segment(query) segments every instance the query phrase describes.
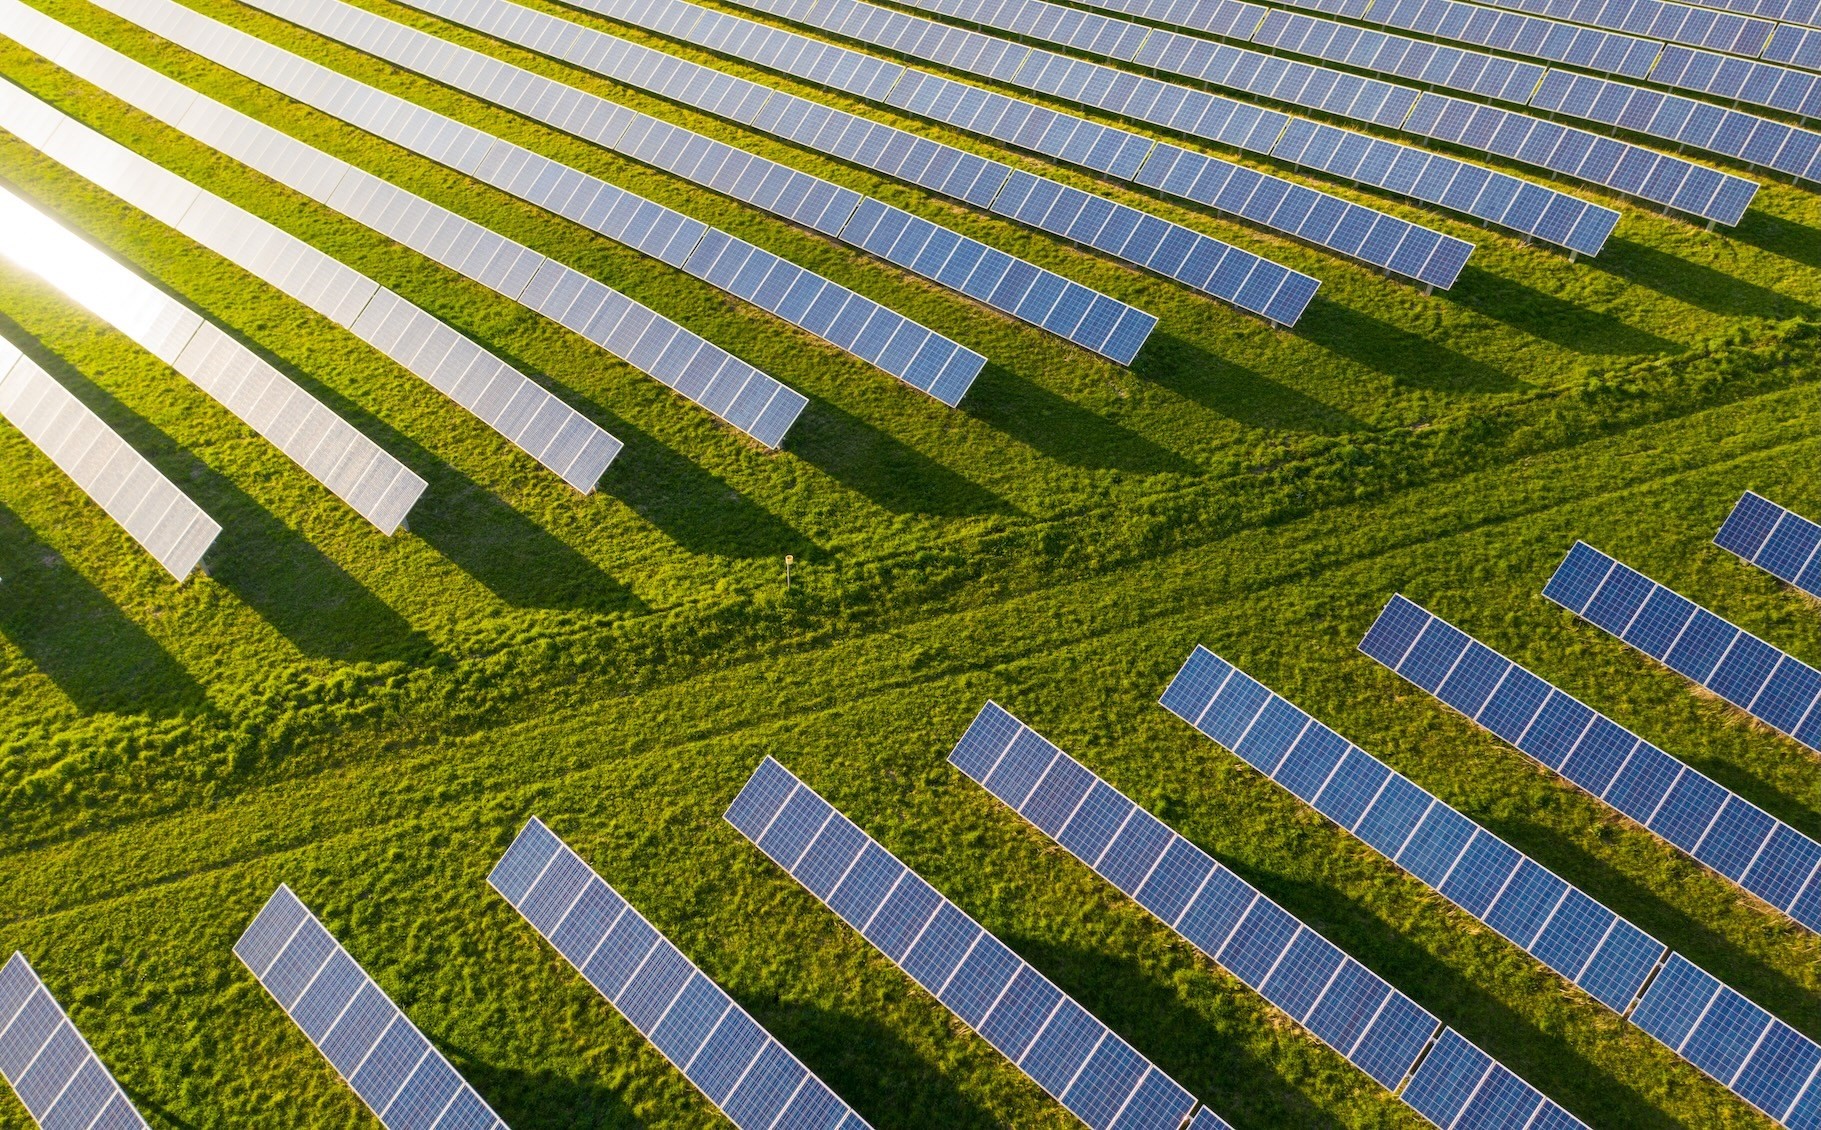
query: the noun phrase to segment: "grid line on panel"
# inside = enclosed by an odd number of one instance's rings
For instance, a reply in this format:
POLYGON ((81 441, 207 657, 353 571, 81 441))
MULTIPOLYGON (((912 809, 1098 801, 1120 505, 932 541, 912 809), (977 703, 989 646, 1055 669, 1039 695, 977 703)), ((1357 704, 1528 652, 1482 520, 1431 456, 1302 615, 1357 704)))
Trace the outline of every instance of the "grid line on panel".
MULTIPOLYGON (((1821 1104, 1821 1093, 1810 1076, 1821 1061, 1821 1047, 1484 830, 1471 840, 1500 850, 1492 875, 1501 879, 1496 900, 1487 896, 1484 884, 1436 887, 1432 876, 1411 872, 1458 906, 1626 1018, 1761 1111, 1786 1124, 1802 1104, 1821 1104)), ((1245 760, 1245 750, 1230 746, 1231 732, 1261 709, 1298 709, 1207 649, 1197 646, 1165 691, 1161 704, 1245 760)), ((1425 812, 1446 807, 1349 742, 1344 757, 1367 782, 1380 779, 1374 798, 1363 810, 1345 796, 1314 798, 1312 805, 1384 855, 1388 837, 1405 835, 1418 797, 1426 798, 1425 812)), ((1395 657, 1421 687, 1441 665, 1437 653, 1417 651, 1412 644, 1429 637, 1437 648, 1467 647, 1467 637, 1412 605, 1377 620, 1360 646, 1368 655, 1395 657)), ((1504 717, 1489 718, 1494 734, 1504 717)), ((1582 561, 1582 578, 1595 563, 1582 561)))
POLYGON ((22 953, 16 951, 0 969, 0 1071, 32 1118, 42 1126, 87 1127, 109 1112, 109 1127, 147 1127, 113 1077, 22 953))
POLYGON ((767 757, 728 808, 724 818, 992 1046, 1094 1130, 1107 1130, 1115 1124, 1140 1130, 1177 1130, 1197 1107, 1194 1098, 933 888, 773 759, 767 757), (788 866, 779 859, 776 821, 790 807, 829 815, 812 844, 788 866), (894 924, 905 907, 922 927, 913 946, 902 941, 912 932, 879 927, 889 910, 894 924), (843 878, 830 886, 825 876, 838 868, 843 878), (937 918, 945 925, 933 933, 937 918))
POLYGON ((1815 596, 1821 596, 1821 526, 1812 521, 1753 492, 1747 491, 1729 514, 1714 538, 1715 544, 1787 583, 1815 596))
POLYGON ((466 1119, 460 1125, 504 1130, 503 1122, 286 885, 280 884, 234 945, 235 954, 382 1124, 402 1130, 438 1126, 459 1103, 466 1119), (429 1067, 434 1078, 422 1074, 429 1067))
POLYGON ((1577 541, 1544 589, 1545 596, 1768 725, 1812 749, 1821 750, 1821 672, 1583 542, 1577 541))

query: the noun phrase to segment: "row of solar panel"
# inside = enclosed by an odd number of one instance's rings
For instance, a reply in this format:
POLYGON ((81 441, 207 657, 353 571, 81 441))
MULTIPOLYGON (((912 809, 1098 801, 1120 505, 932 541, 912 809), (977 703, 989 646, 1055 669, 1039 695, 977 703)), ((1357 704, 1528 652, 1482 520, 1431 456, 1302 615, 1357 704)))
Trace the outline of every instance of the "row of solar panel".
MULTIPOLYGON (((1821 1122, 1821 1046, 1690 964, 1658 942, 1212 653, 1198 646, 1163 695, 1163 705, 1538 960, 1633 1022, 1757 1108, 1794 1130, 1810 1130, 1821 1122)), ((1369 635, 1362 649, 1381 648, 1369 635)))
MULTIPOLYGON (((954 407, 986 363, 984 357, 857 293, 709 225, 589 175, 278 49, 226 30, 208 56, 298 100, 663 261, 774 314, 954 407)), ((351 39, 382 38, 392 24, 375 16, 344 33, 351 39)), ((339 15, 365 15, 345 6, 339 15)))
POLYGON ((1662 0, 1483 0, 1496 7, 1525 12, 1699 48, 1813 68, 1821 62, 1821 38, 1814 35, 1815 28, 1662 0))
POLYGON ((1821 931, 1821 845, 1400 595, 1384 609, 1361 650, 1475 722, 1812 930, 1821 931))
POLYGON ((0 83, 0 125, 48 156, 344 327, 459 403, 577 489, 589 492, 622 446, 620 442, 504 362, 411 303, 309 245, 110 140, 10 84, 0 83))
MULTIPOLYGON (((500 0, 409 0, 415 7, 533 49, 550 50, 569 63, 892 175, 991 210, 1013 171, 1007 166, 781 92, 500 0)), ((1046 217, 1044 230, 1073 239, 1086 239, 1138 266, 1169 270, 1171 277, 1238 305, 1281 325, 1293 325, 1320 284, 1317 280, 1188 229, 1083 191, 1058 185, 1059 198, 1075 203, 1075 214, 1095 221, 1063 225, 1046 217), (1254 274, 1279 279, 1275 289, 1243 286, 1254 274), (1189 249, 1178 264, 1172 257, 1181 247, 1189 249)), ((841 237, 974 295, 988 294, 1019 309, 1048 305, 1051 322, 1076 325, 1075 333, 1092 341, 1107 332, 1102 350, 1120 354, 1149 332, 1148 316, 1096 300, 1084 316, 1083 299, 1036 269, 894 209, 862 204, 841 237)))
POLYGON ((1178 1130, 1196 1107, 1195 1098, 770 757, 766 758, 727 810, 726 819, 788 873, 1093 1130, 1178 1130))
POLYGON ((1576 543, 1543 590, 1546 596, 1809 748, 1821 751, 1821 672, 1580 541, 1576 543))
MULTIPOLYGON (((1049 41, 1287 103, 1459 144, 1538 166, 1729 225, 1737 222, 1757 188, 1753 182, 1701 166, 1685 159, 1514 112, 1131 23, 1038 0, 1004 0, 978 9, 963 0, 917 0, 916 6, 948 11, 1010 31, 1053 26, 1049 41)), ((1182 108, 1212 96, 1087 61, 1008 44, 1000 70, 1015 69, 1009 82, 1080 101, 1086 95, 1103 109, 1183 130, 1182 108)), ((1201 113, 1186 131, 1229 144, 1273 152, 1273 145, 1239 115, 1201 113)), ((815 5, 815 24, 857 38, 874 5, 838 0, 834 5, 815 5)), ((920 52, 935 33, 924 28, 917 33, 875 37, 901 52, 920 52)), ((1279 31, 1309 30, 1315 20, 1280 12, 1279 31)), ((751 0, 769 9, 804 9, 811 0, 751 0)), ((1611 228, 1599 223, 1573 249, 1585 251, 1611 228)), ((1226 11, 1231 18, 1252 14, 1267 28, 1266 9, 1247 6, 1226 11)), ((1506 73, 1508 65, 1467 68, 1476 77, 1506 73)), ((1699 130, 1684 128, 1674 140, 1695 144, 1699 130)), ((977 34, 947 28, 948 39, 977 34)), ((1800 146, 1788 150, 1791 162, 1800 156, 1800 146)), ((1566 197, 1584 210, 1594 206, 1566 197)))
POLYGON ((14 426, 181 583, 201 561, 220 530, 221 526, 76 397, 11 342, 0 336, 0 416, 14 426))
POLYGON ((1716 544, 1788 583, 1814 596, 1821 596, 1821 526, 1748 490, 1729 515, 1715 539, 1716 544))
MULTIPOLYGON (((1615 210, 1462 160, 1245 104, 1227 98, 1024 47, 976 33, 870 7, 851 7, 846 22, 834 23, 834 10, 799 0, 756 0, 750 7, 954 67, 1011 82, 1225 144, 1262 153, 1461 213, 1589 255, 1597 254, 1620 217, 1615 210)), ((1163 180, 1154 167, 1207 166, 1207 157, 1159 143, 1137 176, 1152 187, 1163 180)), ((1363 108, 1385 85, 1346 75, 1330 97, 1363 108)), ((1133 34, 1113 37, 1144 42, 1149 30, 1127 24, 1133 34)), ((939 11, 972 11, 971 7, 944 4, 939 11)), ((899 87, 905 89, 922 75, 913 71, 899 87)), ((1056 6, 1044 13, 1084 13, 1056 6)))
POLYGON ((393 533, 425 488, 425 481, 239 342, 11 192, 0 187, 0 226, 10 237, 0 243, 0 254, 47 282, 76 303, 88 309, 202 389, 383 532, 393 533))
POLYGON ((235 944, 233 951, 383 1124, 391 1130, 504 1130, 505 1124, 288 888, 281 884, 235 944))
POLYGON ((950 762, 1203 952, 1439 1127, 1579 1127, 1579 1121, 1269 899, 999 706, 988 702, 950 753, 950 762))
POLYGON ((47 1130, 146 1130, 147 1125, 21 953, 15 952, 0 970, 0 1070, 32 1118, 47 1130))
MULTIPOLYGON (((41 28, 47 20, 12 0, 0 0, 0 29, 43 54, 96 85, 224 153, 509 298, 557 320, 767 445, 776 448, 807 402, 805 397, 659 314, 534 251, 200 95, 58 24, 70 48, 60 52, 41 28)), ((105 7, 204 55, 216 47, 244 44, 249 38, 166 0, 123 0, 105 7)))
POLYGON ((488 877, 492 885, 603 997, 741 1130, 864 1130, 868 1125, 537 818, 529 821, 488 877))
MULTIPOLYGON (((899 67, 869 72, 861 67, 864 55, 679 0, 580 0, 581 7, 731 53, 815 82, 854 93, 891 84, 880 98, 889 105, 1129 181, 1158 156, 1183 152, 1177 147, 929 74, 899 67)), ((1471 244, 1368 208, 1224 161, 1195 154, 1214 171, 1254 189, 1224 209, 1268 227, 1433 286, 1450 287, 1473 249, 1471 244)), ((1147 250, 1179 260, 1180 250, 1147 238, 1147 250)), ((1063 189, 1066 221, 1078 215, 1071 201, 1082 194, 1063 189)))

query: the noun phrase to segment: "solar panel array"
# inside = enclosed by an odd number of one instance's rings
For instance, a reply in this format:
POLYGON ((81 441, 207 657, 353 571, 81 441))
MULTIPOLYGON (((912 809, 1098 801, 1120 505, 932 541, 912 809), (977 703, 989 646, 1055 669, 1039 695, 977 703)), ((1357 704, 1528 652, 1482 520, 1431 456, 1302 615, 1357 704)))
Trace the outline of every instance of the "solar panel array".
POLYGON ((288 888, 281 884, 234 945, 234 952, 388 1130, 505 1130, 505 1124, 288 888))
POLYGON ((1714 539, 1716 544, 1788 583, 1816 596, 1821 596, 1821 526, 1748 490, 1730 514, 1714 539))
POLYGON ((462 405, 581 492, 591 491, 622 445, 619 441, 476 343, 370 279, 250 213, 202 189, 108 139, 7 82, 0 82, 0 125, 60 163, 219 254, 355 334, 462 405))
POLYGON ((1400 595, 1386 605, 1361 650, 1584 790, 1811 929, 1821 930, 1821 845, 1400 595))
MULTIPOLYGON (((601 146, 645 162, 872 253, 1125 365, 1130 363, 1157 322, 1152 315, 877 200, 411 28, 337 2, 312 3, 264 0, 256 6, 601 146)), ((764 273, 769 254, 714 232, 687 262, 752 292, 756 301, 772 302, 793 313, 806 300, 785 283, 781 261, 764 273)), ((966 354, 960 353, 923 390, 953 406, 965 392, 966 354)), ((563 206, 572 219, 587 200, 579 189, 563 206)), ((597 202, 578 215, 583 223, 602 206, 597 202)))
POLYGON ((1001 707, 989 701, 949 755, 950 762, 1199 949, 1436 1125, 1457 1130, 1516 1127, 1538 1130, 1583 1126, 1577 1119, 1322 937, 1001 707))
POLYGON ((491 872, 489 883, 740 1130, 866 1130, 867 1124, 552 832, 534 816, 491 872))
MULTIPOLYGON (((317 109, 548 210, 690 274, 775 315, 954 407, 986 363, 983 356, 853 291, 712 226, 555 161, 224 27, 207 54, 244 74, 317 109)), ((419 51, 434 38, 344 4, 275 1, 256 5, 362 48, 415 35, 419 51)))
MULTIPOLYGON (((1432 286, 1451 287, 1474 245, 1283 179, 1125 131, 853 52, 759 23, 677 0, 576 0, 579 7, 722 52, 1107 175, 1179 196, 1432 286), (1148 177, 1143 173, 1161 160, 1174 164, 1174 176, 1148 177)), ((1204 272, 1162 221, 1138 212, 1094 204, 1094 198, 1019 172, 1006 179, 992 202, 993 210, 1069 236, 1085 224, 1089 232, 1113 230, 1121 241, 1141 240, 1142 258, 1166 275, 1177 262, 1204 272)), ((794 97, 818 127, 825 108, 794 97)), ((407 0, 428 10, 464 0, 407 0)), ((912 20, 902 14, 871 8, 883 19, 912 20)), ((883 128, 867 122, 876 137, 883 128)), ((470 0, 499 5, 506 0, 470 0)))
POLYGON ((45 1130, 143 1130, 147 1127, 118 1084, 68 1018, 22 953, 15 952, 0 970, 0 1069, 33 1119, 45 1130))
POLYGON ((10 422, 180 582, 186 579, 210 547, 222 527, 83 403, 4 337, 0 337, 0 417, 10 422))
MULTIPOLYGON (((1794 1130, 1810 1130, 1821 1116, 1821 1047, 1465 817, 1205 648, 1197 647, 1162 696, 1163 705, 1495 931, 1660 1041, 1752 1105, 1794 1130)), ((1389 650, 1395 645, 1369 636, 1362 650, 1389 650)))
MULTIPOLYGON (((808 0, 752 0, 751 5, 799 19, 830 31, 1161 125, 1405 193, 1422 184, 1425 199, 1490 220, 1503 209, 1501 224, 1580 251, 1598 251, 1617 214, 1551 189, 1530 185, 1535 203, 1512 211, 1515 196, 1529 181, 1490 181, 1491 171, 1380 140, 1375 153, 1367 136, 1096 64, 918 19, 901 28, 874 5, 842 0, 827 6, 808 0), (1532 208, 1542 208, 1550 221, 1543 224, 1532 208), (1311 151, 1305 138, 1319 139, 1311 151)), ((1446 141, 1569 175, 1726 224, 1736 223, 1757 188, 1754 183, 1682 159, 1517 113, 1032 0, 1014 0, 974 9, 963 0, 925 0, 921 5, 1001 27, 1152 69, 1176 73, 1282 102, 1446 141)), ((1249 6, 1225 10, 1236 19, 1247 13, 1265 27, 1267 9, 1249 6)))
POLYGON ((726 811, 728 821, 932 995, 1093 1130, 1178 1130, 1196 1106, 1196 1099, 776 762, 768 756, 726 811))
POLYGON ((1821 672, 1578 540, 1544 589, 1544 595, 1776 729, 1821 752, 1821 672))
POLYGON ((1601 0, 1595 4, 1574 0, 1483 0, 1494 7, 1541 14, 1560 19, 1737 55, 1814 65, 1816 42, 1811 33, 1820 23, 1813 15, 1816 5, 1810 0, 1786 8, 1778 4, 1768 4, 1760 14, 1746 13, 1757 5, 1742 5, 1727 13, 1721 5, 1703 6, 1655 0, 1601 0), (1806 8, 1808 18, 1803 21, 1801 8, 1806 8))
MULTIPOLYGON (((501 0, 405 0, 412 6, 645 90, 901 179, 1089 246, 1222 299, 1282 326, 1294 325, 1319 286, 1318 280, 1176 224, 1045 178, 1015 174, 1055 202, 1047 211, 1001 205, 1002 190, 1014 175, 1009 166, 645 47, 501 0)), ((857 198, 858 207, 839 229, 842 239, 973 296, 988 295, 988 303, 1063 333, 1076 320, 1092 334, 1069 333, 1072 339, 1127 362, 1154 323, 1150 315, 1108 306, 1099 298, 1084 318, 1080 313, 1087 295, 1037 269, 869 198, 857 198)), ((631 129, 620 148, 652 163, 678 162, 684 169, 717 169, 710 143, 656 122, 645 135, 631 129)), ((732 150, 736 157, 718 168, 726 181, 741 179, 747 156, 732 150)))
POLYGON ((0 188, 0 228, 9 234, 0 244, 0 255, 45 280, 200 387, 385 533, 395 531, 427 483, 238 341, 4 188, 0 188))
MULTIPOLYGON (((776 447, 808 401, 804 397, 677 324, 591 278, 199 94, 11 0, 0 0, 0 30, 124 101, 282 183, 578 333, 770 447, 776 447)), ((188 9, 163 1, 104 4, 109 10, 185 46, 205 46, 229 30, 188 9)))

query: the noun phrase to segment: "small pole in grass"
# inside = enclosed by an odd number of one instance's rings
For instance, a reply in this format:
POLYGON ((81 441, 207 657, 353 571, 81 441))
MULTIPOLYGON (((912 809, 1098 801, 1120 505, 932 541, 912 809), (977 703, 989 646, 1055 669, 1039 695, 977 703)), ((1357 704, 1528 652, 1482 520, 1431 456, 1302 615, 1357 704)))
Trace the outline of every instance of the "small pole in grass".
POLYGON ((794 563, 794 555, 790 554, 785 554, 786 576, 786 586, 788 591, 791 585, 791 568, 794 563))

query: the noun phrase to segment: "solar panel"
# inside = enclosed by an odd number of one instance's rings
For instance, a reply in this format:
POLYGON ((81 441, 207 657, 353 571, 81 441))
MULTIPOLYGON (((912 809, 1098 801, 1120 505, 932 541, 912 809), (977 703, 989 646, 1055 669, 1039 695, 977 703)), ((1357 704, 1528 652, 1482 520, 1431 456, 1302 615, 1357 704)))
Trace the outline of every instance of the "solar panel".
MULTIPOLYGON (((1757 1008, 1649 936, 1206 649, 1197 647, 1161 697, 1162 705, 1550 968, 1653 1036, 1754 1106, 1795 1130, 1821 1115, 1821 1083, 1813 1082, 1814 1064, 1821 1064, 1821 1046, 1769 1015, 1760 1039, 1743 1047, 1741 1061, 1728 1067, 1689 1039, 1689 1023, 1717 1036, 1731 1023, 1694 1007, 1678 1032, 1661 1018, 1686 1002, 1680 985, 1699 980, 1716 988, 1704 1001, 1724 998, 1741 1015, 1757 1008)), ((1369 654, 1396 649, 1390 624, 1360 645, 1369 654)))
POLYGON ((1776 729, 1821 752, 1821 672, 1578 540, 1544 589, 1544 595, 1776 729))
MULTIPOLYGON (((1293 325, 1319 286, 1319 281, 1194 231, 1044 178, 1030 178, 1068 202, 1048 212, 1015 214, 996 203, 1013 172, 1007 165, 744 80, 501 0, 411 0, 412 6, 532 49, 561 43, 559 58, 582 68, 901 179, 1107 252, 1139 267, 1154 270, 1284 326, 1293 325)), ((861 201, 839 238, 1127 363, 1155 321, 1114 302, 1064 286, 1053 275, 873 200, 861 201)), ((801 57, 804 44, 767 41, 751 21, 737 21, 727 44, 772 61, 786 48, 801 57)), ((658 161, 667 145, 628 150, 642 160, 658 161)), ((890 87, 881 71, 868 81, 869 89, 890 87)), ((675 138, 674 126, 654 128, 653 135, 675 138)))
POLYGON ((1812 595, 1821 596, 1821 526, 1748 490, 1730 514, 1714 539, 1716 544, 1788 583, 1812 595))
MULTIPOLYGON (((954 406, 985 365, 985 357, 843 286, 691 217, 462 123, 223 27, 210 57, 311 106, 665 262, 776 315, 811 334, 954 406)), ((430 35, 334 1, 264 0, 256 6, 351 45, 388 57, 416 57, 440 42, 430 35)))
POLYGON ((4 337, 0 337, 0 416, 11 423, 181 583, 201 561, 221 527, 82 402, 4 337))
POLYGON ((1579 1121, 1396 990, 1001 707, 989 701, 948 756, 950 762, 1215 961, 1438 1126, 1581 1126, 1579 1121))
POLYGON ((386 534, 397 529, 427 483, 231 336, 4 188, 0 188, 0 228, 10 234, 0 245, 0 255, 41 278, 192 381, 386 534))
POLYGON ((21 953, 15 952, 0 970, 0 1070, 31 1117, 45 1130, 84 1128, 88 1130, 145 1130, 147 1124, 21 953))
POLYGON ((234 952, 388 1130, 504 1130, 505 1124, 285 884, 279 886, 234 946, 234 952))
POLYGON ((1192 1096, 769 756, 725 812, 730 823, 946 1007, 1092 1130, 1178 1130, 1197 1105, 1192 1096))
MULTIPOLYGON (((871 79, 857 88, 845 78, 878 59, 677 0, 578 0, 576 6, 713 49, 1022 148, 1201 203, 1433 287, 1451 287, 1474 245, 1366 207, 1205 155, 931 74, 902 68, 886 96, 871 79), (1189 156, 1231 189, 1199 197, 1178 190, 1176 179, 1141 176, 1163 154, 1189 156), (1340 224, 1312 225, 1303 222, 1317 201, 1340 213, 1340 224)), ((1037 197, 1045 207, 1024 207, 1027 194, 1015 192, 1022 173, 1007 177, 991 208, 1085 243, 1073 226, 1086 215, 1093 245, 1152 270, 1157 255, 1178 256, 1172 224, 1046 181, 1037 197)), ((888 45, 912 53, 926 50, 938 25, 899 14, 885 21, 882 10, 843 2, 825 9, 835 24, 864 23, 856 35, 876 24, 930 29, 924 35, 894 35, 888 45)), ((1268 153, 1285 128, 1285 116, 1244 107, 1231 111, 1217 140, 1268 153)), ((1284 269, 1271 264, 1267 287, 1254 288, 1244 273, 1215 271, 1213 278, 1241 277, 1242 284, 1200 288, 1239 304, 1263 292, 1253 310, 1269 310, 1284 269)), ((994 40, 1002 54, 983 56, 978 69, 989 77, 1018 82, 1030 49, 994 40)), ((476 7, 474 0, 407 0, 416 7, 478 26, 453 12, 476 7)), ((830 112, 795 96, 776 95, 772 101, 818 116, 830 112)), ((1180 279, 1193 285, 1210 274, 1191 256, 1180 279)), ((1077 90, 1076 80, 1054 74, 1042 89, 1077 90)), ((1295 284, 1299 303, 1314 293, 1313 279, 1295 284)), ((691 104, 689 91, 671 86, 660 92, 691 104)), ((478 0, 490 10, 513 9, 507 0, 478 0)), ((1196 118, 1213 98, 1197 91, 1196 118)))
MULTIPOLYGON (((212 147, 574 331, 769 447, 777 447, 808 401, 803 396, 681 326, 596 281, 477 224, 306 145, 152 71, 13 0, 0 0, 0 30, 119 98, 212 147)), ((182 45, 207 47, 221 28, 205 17, 164 0, 124 1, 108 9, 182 45)))
POLYGON ((1567 779, 1811 929, 1821 930, 1821 845, 1400 595, 1387 604, 1361 646, 1363 651, 1567 779))
POLYGON ((489 883, 740 1130, 799 1128, 806 1130, 866 1130, 867 1124, 539 820, 533 817, 489 875, 489 883))
POLYGON ((591 491, 622 445, 619 441, 470 339, 368 278, 269 223, 200 188, 106 138, 14 86, 0 80, 0 125, 62 164, 212 250, 352 332, 466 408, 581 492, 591 491))

